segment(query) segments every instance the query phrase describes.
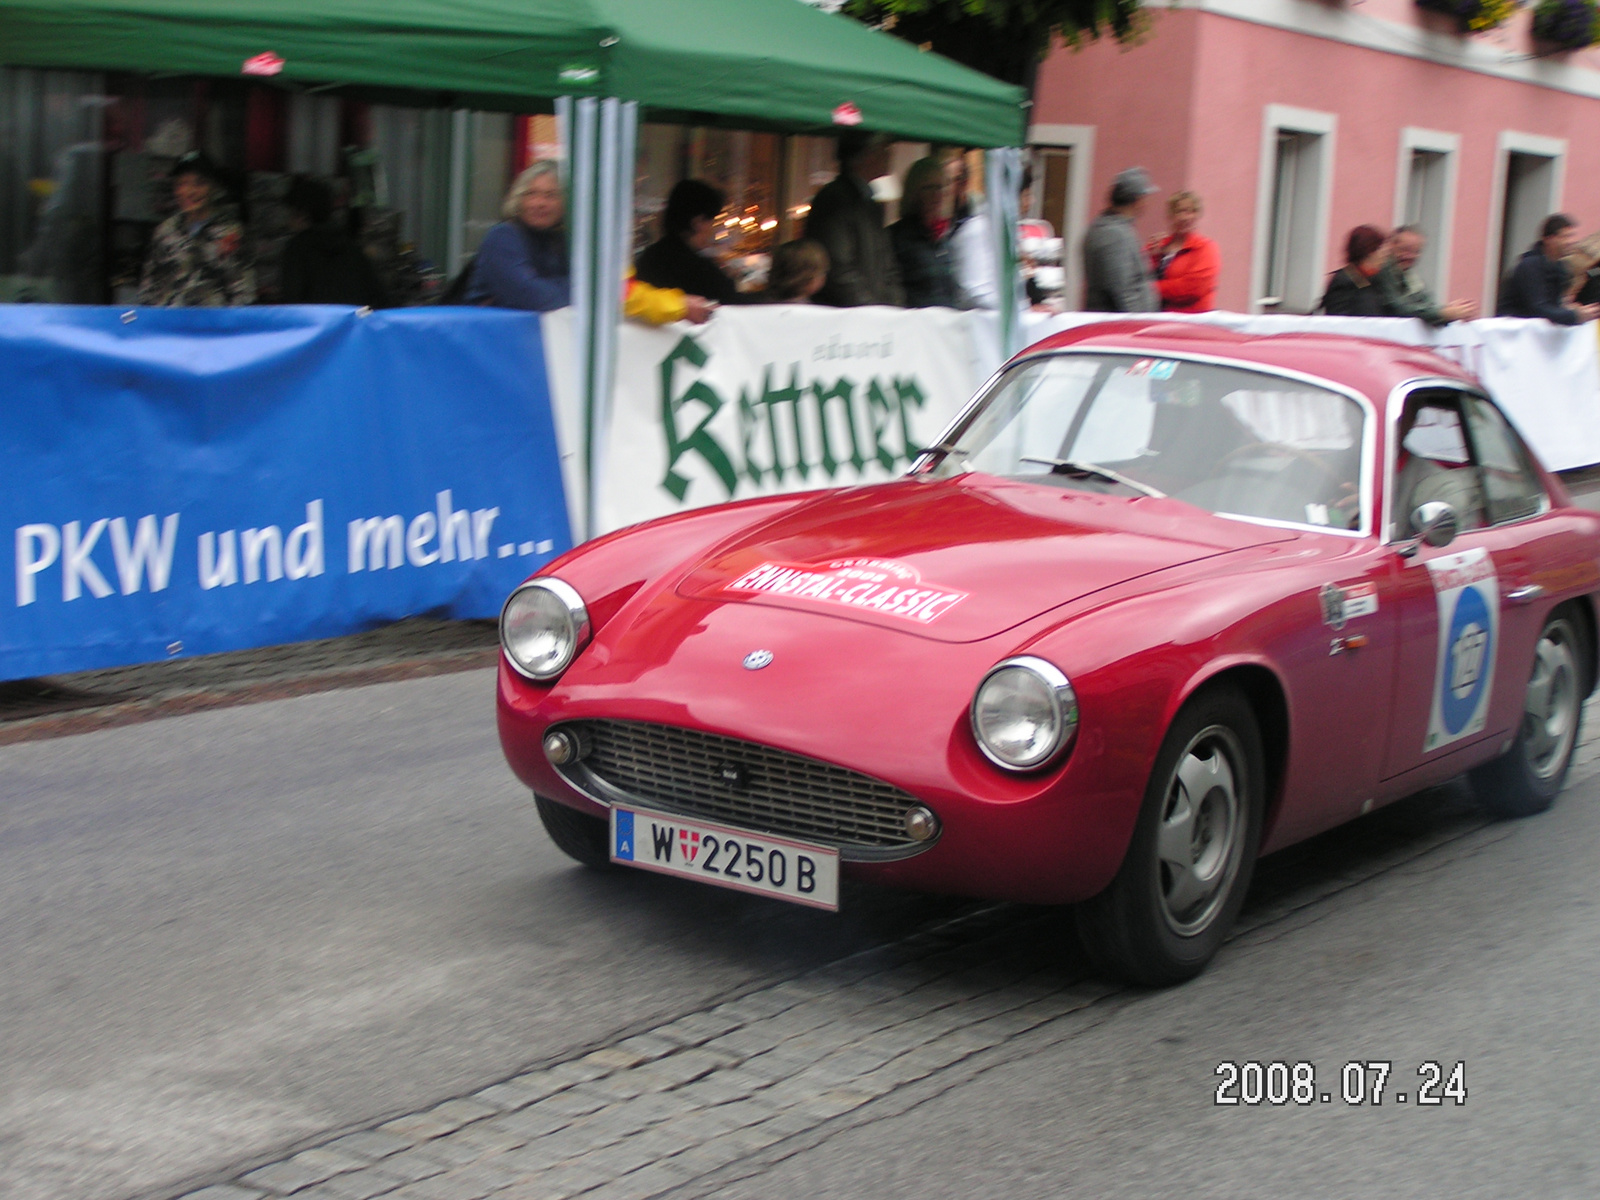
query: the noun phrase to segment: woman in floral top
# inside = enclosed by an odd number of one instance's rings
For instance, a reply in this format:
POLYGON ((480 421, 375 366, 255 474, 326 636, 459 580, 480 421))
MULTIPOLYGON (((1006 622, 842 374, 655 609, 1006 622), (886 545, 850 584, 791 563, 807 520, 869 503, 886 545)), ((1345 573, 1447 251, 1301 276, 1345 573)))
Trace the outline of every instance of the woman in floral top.
POLYGON ((235 306, 252 304, 256 298, 255 277, 242 226, 234 213, 218 204, 219 180, 214 165, 202 153, 192 152, 180 158, 171 172, 177 212, 157 226, 148 252, 138 298, 139 303, 154 306, 235 306))

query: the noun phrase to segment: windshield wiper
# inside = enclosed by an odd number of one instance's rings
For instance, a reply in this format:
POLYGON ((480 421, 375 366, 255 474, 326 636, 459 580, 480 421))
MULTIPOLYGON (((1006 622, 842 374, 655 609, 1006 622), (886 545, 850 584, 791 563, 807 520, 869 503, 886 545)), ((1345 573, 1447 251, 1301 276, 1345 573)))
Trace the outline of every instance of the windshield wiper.
POLYGON ((1098 478, 1104 481, 1122 485, 1153 498, 1165 498, 1165 493, 1107 467, 1075 460, 1029 457, 1023 456, 1020 461, 1051 467, 1052 472, 1074 477, 1098 478))

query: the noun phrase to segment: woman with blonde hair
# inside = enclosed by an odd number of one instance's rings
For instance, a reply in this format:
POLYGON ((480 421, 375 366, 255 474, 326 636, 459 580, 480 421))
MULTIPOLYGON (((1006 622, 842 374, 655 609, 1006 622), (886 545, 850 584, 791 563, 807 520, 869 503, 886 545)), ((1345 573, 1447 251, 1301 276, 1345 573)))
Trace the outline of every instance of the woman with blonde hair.
POLYGON ((902 186, 901 219, 888 229, 898 264, 907 307, 969 307, 957 280, 954 259, 949 241, 951 229, 950 210, 951 187, 942 163, 935 157, 925 157, 911 164, 902 186))
POLYGON ((564 228, 564 194, 557 162, 542 159, 528 167, 514 179, 501 209, 504 220, 486 232, 472 265, 464 301, 470 303, 545 312, 563 307, 570 303, 570 267, 564 228))
POLYGON ((1220 274, 1220 253, 1215 241, 1195 231, 1202 210, 1201 199, 1194 191, 1176 191, 1168 200, 1169 232, 1166 237, 1153 240, 1147 248, 1162 310, 1193 313, 1212 311, 1216 306, 1217 281, 1220 274))

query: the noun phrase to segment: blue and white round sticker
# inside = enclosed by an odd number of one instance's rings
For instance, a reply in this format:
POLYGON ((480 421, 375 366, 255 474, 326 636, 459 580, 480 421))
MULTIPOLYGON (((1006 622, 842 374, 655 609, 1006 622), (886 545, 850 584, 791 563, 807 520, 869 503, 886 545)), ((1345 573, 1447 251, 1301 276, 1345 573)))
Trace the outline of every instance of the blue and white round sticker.
POLYGON ((1439 626, 1438 653, 1425 749, 1430 751, 1480 731, 1485 727, 1498 637, 1499 598, 1497 577, 1488 550, 1480 548, 1438 557, 1427 563, 1436 594, 1439 626))

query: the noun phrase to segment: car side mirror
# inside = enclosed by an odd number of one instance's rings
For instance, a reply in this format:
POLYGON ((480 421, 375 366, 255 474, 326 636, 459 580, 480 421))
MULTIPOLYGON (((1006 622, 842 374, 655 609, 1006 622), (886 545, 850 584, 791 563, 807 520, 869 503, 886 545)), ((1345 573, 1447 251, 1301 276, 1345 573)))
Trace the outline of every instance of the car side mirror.
POLYGON ((1412 514, 1411 523, 1419 541, 1435 548, 1446 546, 1454 540, 1458 531, 1458 519, 1454 507, 1445 501, 1434 500, 1419 505, 1412 514))

